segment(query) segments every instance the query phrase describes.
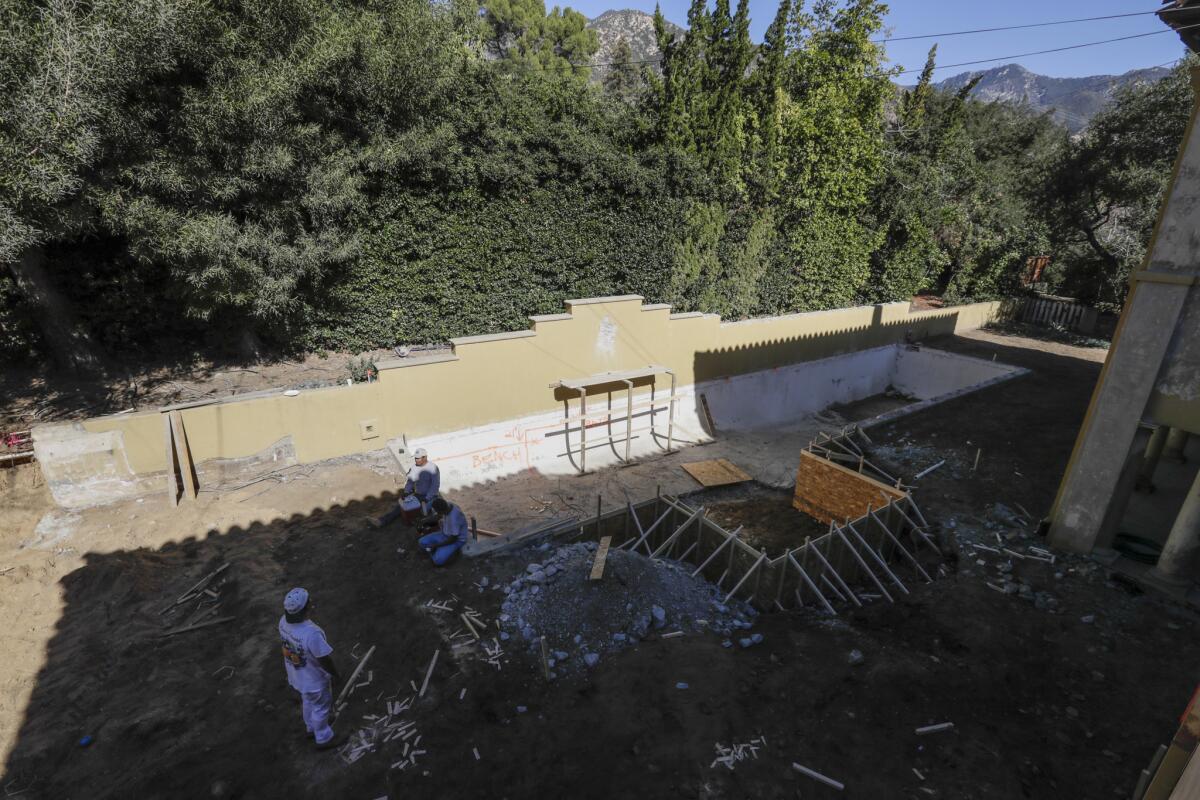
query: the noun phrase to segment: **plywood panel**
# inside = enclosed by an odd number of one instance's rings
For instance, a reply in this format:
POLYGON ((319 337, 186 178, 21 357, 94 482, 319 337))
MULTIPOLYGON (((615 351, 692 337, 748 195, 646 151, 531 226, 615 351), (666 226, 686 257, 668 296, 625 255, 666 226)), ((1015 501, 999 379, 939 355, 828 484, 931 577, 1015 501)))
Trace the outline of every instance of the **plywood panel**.
POLYGON ((704 486, 708 487, 733 484, 749 481, 752 477, 726 459, 716 459, 689 463, 681 465, 683 469, 704 486))
POLYGON ((884 495, 890 500, 903 498, 906 493, 886 484, 820 457, 806 450, 802 452, 798 470, 793 507, 824 523, 834 521, 840 524, 848 520, 856 519, 866 514, 869 508, 878 508, 885 504, 884 495))

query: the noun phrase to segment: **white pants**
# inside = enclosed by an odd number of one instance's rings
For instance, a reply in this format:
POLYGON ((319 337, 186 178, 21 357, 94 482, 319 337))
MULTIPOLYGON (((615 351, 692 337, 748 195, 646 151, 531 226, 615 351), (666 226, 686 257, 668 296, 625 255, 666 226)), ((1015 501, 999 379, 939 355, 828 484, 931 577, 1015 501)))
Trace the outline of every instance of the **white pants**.
POLYGON ((329 723, 332 706, 332 698, 331 685, 327 682, 322 690, 310 692, 301 692, 302 702, 302 713, 306 729, 315 736, 316 744, 323 744, 333 738, 334 733, 329 723))

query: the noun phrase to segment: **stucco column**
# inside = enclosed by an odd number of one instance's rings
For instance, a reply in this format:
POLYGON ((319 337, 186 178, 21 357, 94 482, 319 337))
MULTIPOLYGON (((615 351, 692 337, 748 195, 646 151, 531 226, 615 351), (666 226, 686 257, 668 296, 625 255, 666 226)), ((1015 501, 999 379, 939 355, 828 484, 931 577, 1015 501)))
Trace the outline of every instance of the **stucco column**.
POLYGON ((1162 457, 1172 462, 1182 464, 1187 463, 1185 452, 1189 436, 1189 432, 1181 428, 1171 428, 1167 437, 1162 457))
POLYGON ((1177 516, 1157 564, 1149 573, 1147 577, 1153 581, 1175 586, 1188 586, 1193 579, 1197 554, 1200 553, 1200 471, 1198 473, 1177 516))
POLYGON ((1126 513, 1143 462, 1145 449, 1153 431, 1148 427, 1140 427, 1135 435, 1133 444, 1129 450, 1124 466, 1115 488, 1095 543, 1096 548, 1111 548, 1113 542, 1126 513))
MULTIPOLYGON (((1048 541, 1057 547, 1076 552, 1089 552, 1094 547, 1125 463, 1125 459, 1176 331, 1200 260, 1200 237, 1196 236, 1196 210, 1200 203, 1200 135, 1196 135, 1197 107, 1194 103, 1188 126, 1142 268, 1131 276, 1131 287, 1115 335, 1053 507, 1048 541)), ((1192 86, 1200 89, 1200 68, 1192 71, 1192 86)))
POLYGON ((1137 490, 1152 493, 1156 490, 1153 481, 1155 472, 1166 443, 1169 430, 1167 426, 1160 425, 1154 431, 1146 447, 1144 457, 1141 464, 1136 485, 1137 490))

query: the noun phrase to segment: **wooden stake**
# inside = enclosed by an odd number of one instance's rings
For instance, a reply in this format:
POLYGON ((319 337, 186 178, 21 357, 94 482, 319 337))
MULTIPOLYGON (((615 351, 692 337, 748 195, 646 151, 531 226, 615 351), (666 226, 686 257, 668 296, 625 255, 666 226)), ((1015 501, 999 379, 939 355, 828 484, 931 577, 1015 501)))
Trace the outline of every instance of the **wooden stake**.
POLYGON ((186 601, 198 591, 207 585, 214 578, 230 566, 230 562, 226 562, 215 570, 204 577, 183 594, 173 603, 164 609, 161 613, 165 613, 180 604, 186 601))
POLYGON ((545 680, 550 681, 550 670, 548 662, 548 648, 545 635, 540 637, 540 647, 541 657, 545 680))
POLYGON ((797 763, 793 763, 792 766, 795 770, 817 781, 840 791, 844 790, 844 784, 797 763))
POLYGON ((231 621, 236 618, 232 616, 215 619, 199 623, 186 627, 167 631, 161 634, 163 638, 196 630, 202 628, 231 621))
POLYGON ((335 709, 342 704, 347 697, 354 686, 356 679, 376 648, 372 646, 359 662, 349 678, 344 685, 343 688, 334 704, 335 709))
MULTIPOLYGON (((425 677, 418 694, 419 697, 423 697, 426 691, 430 679, 439 656, 440 650, 436 650, 432 658, 426 673, 425 677)), ((373 646, 372 651, 375 650, 373 646)))

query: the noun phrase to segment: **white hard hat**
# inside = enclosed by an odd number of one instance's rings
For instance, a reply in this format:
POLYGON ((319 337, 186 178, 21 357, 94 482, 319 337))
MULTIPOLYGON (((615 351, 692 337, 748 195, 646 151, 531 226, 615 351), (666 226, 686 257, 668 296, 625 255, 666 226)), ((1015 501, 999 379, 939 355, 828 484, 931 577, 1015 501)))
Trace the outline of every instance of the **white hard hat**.
POLYGON ((292 614, 298 613, 308 604, 309 594, 304 588, 296 587, 289 591, 286 596, 284 602, 284 608, 287 613, 292 614))
POLYGON ((423 448, 416 448, 413 453, 414 458, 418 459, 427 457, 427 451, 423 448))

